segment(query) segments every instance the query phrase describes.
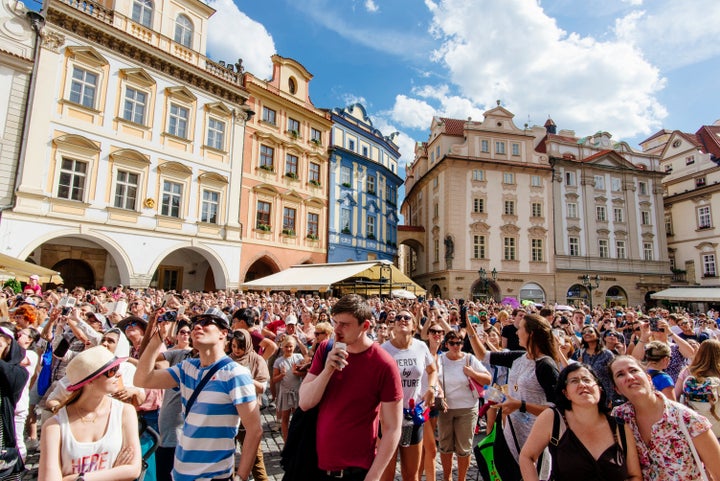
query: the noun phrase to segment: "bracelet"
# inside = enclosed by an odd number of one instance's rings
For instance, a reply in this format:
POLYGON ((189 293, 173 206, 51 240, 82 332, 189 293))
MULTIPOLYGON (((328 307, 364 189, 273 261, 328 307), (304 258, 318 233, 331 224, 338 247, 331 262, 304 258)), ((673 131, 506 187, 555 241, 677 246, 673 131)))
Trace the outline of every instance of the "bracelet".
POLYGON ((519 412, 524 413, 528 412, 527 411, 526 402, 525 400, 521 400, 521 405, 519 409, 519 412))

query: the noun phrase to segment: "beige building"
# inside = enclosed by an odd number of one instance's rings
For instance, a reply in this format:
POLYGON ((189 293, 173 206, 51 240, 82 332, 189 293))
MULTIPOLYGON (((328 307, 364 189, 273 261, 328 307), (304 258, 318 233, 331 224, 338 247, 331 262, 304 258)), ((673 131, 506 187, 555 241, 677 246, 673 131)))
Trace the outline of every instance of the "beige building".
POLYGON ((414 162, 407 168, 406 195, 401 207, 406 225, 399 229, 398 242, 404 244, 404 270, 433 295, 448 298, 493 298, 500 301, 503 297, 555 301, 557 295, 554 274, 554 264, 551 168, 546 155, 535 152, 536 134, 531 130, 518 128, 513 121, 514 114, 499 106, 484 113, 484 121, 433 118, 428 141, 417 146, 414 162))
POLYGON ((241 231, 239 220, 240 180, 247 96, 238 66, 215 63, 205 56, 208 20, 215 10, 199 0, 122 0, 98 3, 45 1, 46 22, 34 72, 42 85, 31 93, 25 151, 21 159, 14 208, 3 211, 0 239, 4 252, 60 271, 67 284, 94 287, 119 284, 143 287, 205 289, 238 287, 241 231))
POLYGON ((538 145, 537 150, 547 155, 553 169, 552 206, 554 213, 555 272, 557 288, 557 301, 565 304, 590 303, 605 306, 651 304, 650 294, 668 286, 670 281, 670 268, 667 252, 662 196, 662 179, 664 175, 657 155, 635 151, 623 142, 614 142, 606 131, 579 139, 572 131, 557 131, 554 123, 550 120, 546 123, 547 133, 538 145))
POLYGON ((664 220, 667 233, 667 245, 672 273, 672 286, 691 286, 718 287, 718 229, 714 223, 714 215, 720 215, 720 120, 713 125, 702 126, 695 134, 678 131, 661 130, 641 143, 643 150, 660 156, 662 169, 667 175, 663 178, 665 215, 664 220))

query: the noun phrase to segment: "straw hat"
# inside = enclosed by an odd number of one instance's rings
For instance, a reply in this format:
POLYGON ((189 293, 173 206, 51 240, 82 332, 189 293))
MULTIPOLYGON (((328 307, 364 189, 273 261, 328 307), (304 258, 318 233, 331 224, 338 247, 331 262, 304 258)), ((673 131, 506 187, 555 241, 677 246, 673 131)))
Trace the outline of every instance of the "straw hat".
POLYGON ((66 369, 66 376, 69 383, 68 391, 76 391, 108 371, 117 366, 128 358, 117 358, 109 350, 102 346, 97 346, 88 349, 80 353, 69 362, 66 369))

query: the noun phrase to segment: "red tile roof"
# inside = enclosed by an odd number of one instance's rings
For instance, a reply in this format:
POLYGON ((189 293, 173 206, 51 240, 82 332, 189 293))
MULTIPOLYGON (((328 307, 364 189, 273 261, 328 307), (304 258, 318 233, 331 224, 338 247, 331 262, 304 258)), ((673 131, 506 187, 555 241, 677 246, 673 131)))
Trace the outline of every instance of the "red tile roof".
POLYGON ((464 120, 454 119, 441 117, 440 119, 445 125, 445 133, 448 135, 464 137, 464 124, 467 122, 464 120))
POLYGON ((720 157, 720 126, 716 125, 710 126, 702 126, 695 135, 699 142, 706 152, 712 154, 717 157, 720 157))
POLYGON ((582 160, 582 162, 587 163, 585 162, 590 162, 606 155, 610 153, 615 152, 614 150, 606 149, 598 152, 582 160))

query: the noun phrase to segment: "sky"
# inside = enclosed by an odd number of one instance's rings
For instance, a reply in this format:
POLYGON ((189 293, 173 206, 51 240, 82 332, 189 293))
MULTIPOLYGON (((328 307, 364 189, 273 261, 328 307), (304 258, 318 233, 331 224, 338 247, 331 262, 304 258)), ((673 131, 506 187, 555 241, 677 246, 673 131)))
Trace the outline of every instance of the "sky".
POLYGON ((385 135, 398 131, 402 165, 412 162, 415 142, 427 141, 432 116, 482 120, 482 113, 496 106, 498 101, 514 114, 517 127, 543 125, 550 116, 560 129, 571 129, 580 137, 603 130, 639 149, 639 142, 661 129, 693 132, 720 119, 720 1, 712 0, 213 0, 208 3, 218 11, 210 18, 207 56, 216 60, 243 60, 246 70, 263 79, 271 77, 271 55, 276 54, 298 60, 314 77, 309 86, 314 106, 329 109, 362 102, 374 124, 385 135))

